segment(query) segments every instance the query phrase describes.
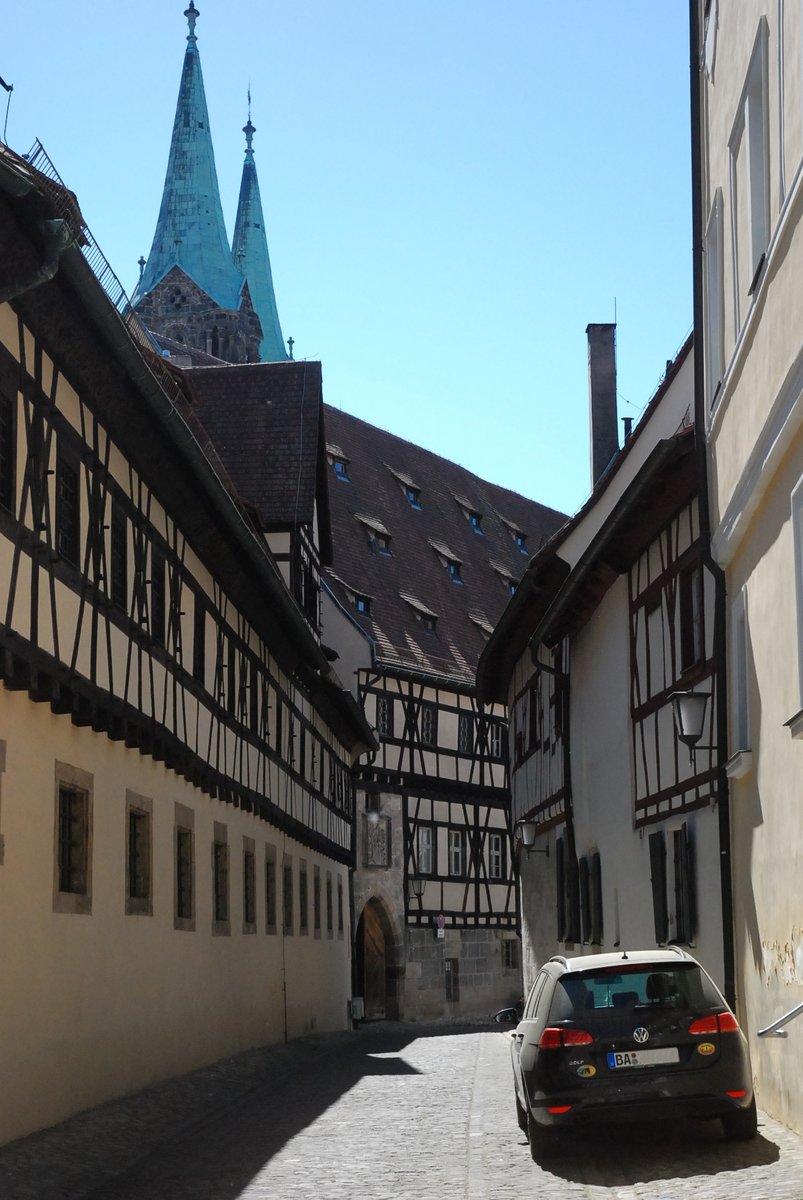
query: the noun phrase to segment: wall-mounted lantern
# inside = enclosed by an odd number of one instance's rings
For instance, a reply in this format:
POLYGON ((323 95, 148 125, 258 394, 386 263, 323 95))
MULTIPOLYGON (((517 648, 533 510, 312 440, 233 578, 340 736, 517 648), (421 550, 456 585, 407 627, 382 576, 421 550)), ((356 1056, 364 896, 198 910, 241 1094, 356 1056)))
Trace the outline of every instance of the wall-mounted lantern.
POLYGON ((532 820, 521 820, 516 823, 514 832, 516 836, 528 853, 541 853, 549 857, 549 843, 542 849, 535 847, 535 841, 538 830, 538 826, 536 822, 532 820))
POLYGON ((711 692, 678 691, 671 694, 669 698, 672 703, 678 739, 688 746, 690 766, 694 761, 694 754, 697 749, 709 749, 713 748, 697 746, 703 732, 707 703, 711 692))

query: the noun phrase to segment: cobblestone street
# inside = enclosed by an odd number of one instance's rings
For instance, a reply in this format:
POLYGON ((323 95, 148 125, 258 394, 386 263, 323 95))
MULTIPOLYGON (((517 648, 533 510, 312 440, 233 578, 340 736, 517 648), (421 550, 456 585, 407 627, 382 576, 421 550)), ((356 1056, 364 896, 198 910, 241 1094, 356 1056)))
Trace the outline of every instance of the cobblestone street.
POLYGON ((562 1200, 803 1200, 803 1140, 760 1113, 759 1138, 746 1144, 724 1142, 718 1122, 586 1132, 541 1167, 533 1163, 514 1117, 507 1031, 380 1024, 347 1034, 303 1039, 286 1047, 256 1052, 115 1103, 0 1151, 0 1197, 4 1200, 269 1200, 302 1197, 318 1200, 416 1200, 463 1197, 473 1200, 511 1200, 528 1196, 562 1200))

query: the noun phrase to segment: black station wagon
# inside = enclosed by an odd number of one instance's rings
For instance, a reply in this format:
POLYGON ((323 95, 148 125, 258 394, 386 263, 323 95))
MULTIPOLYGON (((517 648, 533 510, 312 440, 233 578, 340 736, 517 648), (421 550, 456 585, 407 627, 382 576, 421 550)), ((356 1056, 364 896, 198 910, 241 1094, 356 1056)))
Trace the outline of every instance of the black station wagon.
POLYGON ((680 948, 663 951, 630 951, 570 958, 554 957, 544 964, 529 991, 522 1018, 511 1038, 517 1121, 527 1135, 534 1160, 549 1151, 558 1130, 587 1121, 625 1121, 685 1117, 718 1117, 728 1138, 742 1140, 754 1137, 758 1126, 747 1042, 730 1007, 700 964, 680 948))

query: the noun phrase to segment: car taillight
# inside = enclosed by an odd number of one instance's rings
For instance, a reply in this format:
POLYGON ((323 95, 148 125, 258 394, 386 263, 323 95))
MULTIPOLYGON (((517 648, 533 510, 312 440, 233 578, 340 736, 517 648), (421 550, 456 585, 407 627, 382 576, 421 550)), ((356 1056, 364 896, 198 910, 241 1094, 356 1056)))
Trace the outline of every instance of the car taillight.
POLYGON ((747 1094, 745 1088, 740 1090, 729 1091, 725 1093, 729 1097, 739 1099, 743 1098, 747 1094))
POLYGON ((577 1029, 564 1029, 556 1027, 546 1027, 543 1032, 539 1041, 539 1048, 559 1048, 563 1046, 585 1045, 590 1044, 593 1040, 592 1036, 586 1031, 577 1029))
POLYGON ((689 1024, 689 1033, 697 1035, 708 1035, 720 1033, 735 1033, 739 1031, 739 1026, 733 1014, 726 1012, 696 1019, 689 1024))
POLYGON ((560 1106, 554 1106, 548 1107, 548 1112, 552 1114, 563 1114, 571 1110, 572 1106, 570 1105, 562 1105, 560 1106))

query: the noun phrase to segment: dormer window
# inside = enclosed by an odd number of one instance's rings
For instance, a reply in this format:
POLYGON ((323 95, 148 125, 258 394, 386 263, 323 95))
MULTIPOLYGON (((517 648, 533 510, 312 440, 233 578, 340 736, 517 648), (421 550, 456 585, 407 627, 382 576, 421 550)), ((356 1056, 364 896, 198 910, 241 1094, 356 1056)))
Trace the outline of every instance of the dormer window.
POLYGON ((463 582, 461 575, 461 563, 456 560, 449 560, 447 563, 447 567, 453 583, 462 584, 463 582))
POLYGON ((421 501, 421 489, 418 483, 415 479, 405 472, 385 462, 385 465, 401 489, 409 506, 414 509, 421 510, 422 506, 421 501))
POLYGON ((350 460, 348 458, 340 447, 329 443, 326 448, 327 455, 327 459, 338 479, 345 482, 350 482, 349 469, 350 460))
POLYGON ((502 564, 497 562, 491 562, 491 565, 500 580, 505 587, 509 594, 513 594, 516 589, 518 581, 508 568, 502 564))
POLYGON ((382 522, 377 518, 367 515, 354 513, 355 519, 363 525, 368 536, 369 545, 374 553, 379 553, 385 555, 391 555, 391 535, 382 522))
POLYGON ((482 515, 478 512, 473 510, 469 510, 467 517, 470 525, 475 532, 481 534, 484 532, 481 527, 482 515))
POLYGON ((434 634, 436 630, 437 615, 415 596, 405 592, 400 592, 399 595, 409 606, 416 619, 422 626, 426 632, 434 634))
POLYGON ((357 594, 354 601, 355 607, 358 614, 365 615, 370 615, 371 609, 371 598, 366 595, 357 594))
POLYGON ((405 495, 410 507, 417 510, 421 510, 422 506, 420 500, 420 489, 410 485, 405 486, 405 495))
POLYGON ((520 531, 514 531, 514 541, 516 545, 522 553, 527 553, 526 535, 520 531))

